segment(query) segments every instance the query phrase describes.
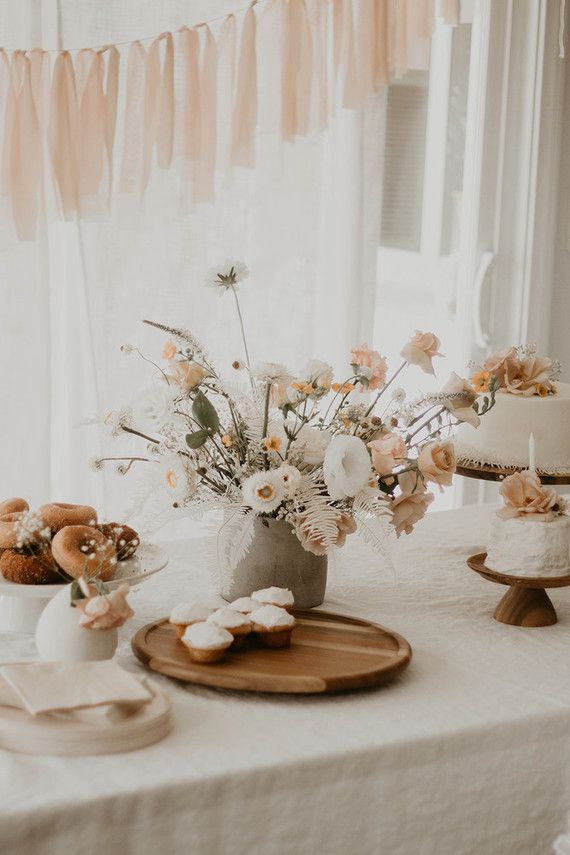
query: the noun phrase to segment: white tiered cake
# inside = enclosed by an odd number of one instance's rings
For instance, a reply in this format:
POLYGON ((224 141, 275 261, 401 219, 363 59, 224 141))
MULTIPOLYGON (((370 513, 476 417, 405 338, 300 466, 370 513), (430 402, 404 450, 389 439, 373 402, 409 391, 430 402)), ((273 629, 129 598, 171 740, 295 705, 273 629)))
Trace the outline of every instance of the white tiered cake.
POLYGON ((457 431, 456 442, 457 455, 461 463, 487 464, 506 467, 521 467, 529 465, 528 446, 530 433, 534 435, 536 447, 536 467, 541 472, 550 474, 570 472, 570 383, 557 383, 557 394, 540 397, 535 395, 531 397, 518 396, 502 390, 497 392, 494 406, 485 416, 476 430, 471 425, 461 425, 457 431))

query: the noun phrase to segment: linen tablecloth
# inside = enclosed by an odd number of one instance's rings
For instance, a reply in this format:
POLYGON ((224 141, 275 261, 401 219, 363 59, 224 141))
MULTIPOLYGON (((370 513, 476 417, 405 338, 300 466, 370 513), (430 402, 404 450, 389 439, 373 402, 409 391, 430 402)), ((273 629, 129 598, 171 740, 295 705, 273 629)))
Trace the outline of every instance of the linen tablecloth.
MULTIPOLYGON (((50 758, 0 752, 0 851, 5 855, 47 855, 209 853, 302 853, 408 855, 545 855, 564 828, 570 799, 570 592, 564 588, 551 592, 560 618, 557 626, 539 629, 513 628, 493 621, 490 614, 504 589, 480 578, 465 566, 465 557, 483 548, 491 509, 475 507, 430 515, 413 535, 398 542, 395 575, 354 536, 333 564, 325 608, 370 618, 403 634, 414 647, 413 663, 397 681, 377 690, 339 696, 295 698, 243 695, 186 686, 157 676, 173 697, 176 728, 162 743, 130 754, 88 758, 50 758)), ((130 652, 130 637, 140 625, 168 613, 174 602, 196 595, 211 595, 210 548, 206 541, 169 542, 170 566, 143 584, 132 598, 137 617, 125 628, 117 661, 132 672, 143 671, 130 652)), ((0 642, 0 661, 34 657, 33 640, 4 635, 0 642)))

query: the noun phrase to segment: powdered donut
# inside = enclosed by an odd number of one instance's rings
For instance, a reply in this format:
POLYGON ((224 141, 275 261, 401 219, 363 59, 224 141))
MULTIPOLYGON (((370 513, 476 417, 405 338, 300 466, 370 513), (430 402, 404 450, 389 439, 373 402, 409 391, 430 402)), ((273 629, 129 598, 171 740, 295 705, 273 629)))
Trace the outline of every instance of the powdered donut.
POLYGON ((24 512, 16 512, 4 514, 0 519, 0 549, 6 549, 16 547, 18 536, 18 523, 22 518, 24 512))
POLYGON ((72 525, 63 528, 55 534, 52 543, 52 553, 56 562, 67 573, 74 578, 78 578, 83 574, 106 581, 113 577, 117 560, 116 552, 112 542, 97 529, 86 525, 72 525))
POLYGON ((56 584, 65 582, 63 575, 57 572, 57 566, 49 550, 35 554, 19 552, 12 549, 5 549, 0 556, 0 571, 5 579, 12 582, 22 584, 56 584))
POLYGON ((0 503, 0 517, 10 513, 21 512, 29 511, 29 506, 25 499, 15 497, 6 500, 0 503))
POLYGON ((126 525, 112 522, 100 524, 98 528, 105 536, 113 542, 117 553, 117 560, 122 561, 132 557, 135 553, 140 543, 140 539, 138 533, 133 529, 126 525))
POLYGON ((84 525, 82 526, 96 525, 97 521, 97 514, 94 508, 75 504, 63 503, 50 503, 40 507, 39 511, 45 523, 51 530, 54 533, 67 526, 84 525))

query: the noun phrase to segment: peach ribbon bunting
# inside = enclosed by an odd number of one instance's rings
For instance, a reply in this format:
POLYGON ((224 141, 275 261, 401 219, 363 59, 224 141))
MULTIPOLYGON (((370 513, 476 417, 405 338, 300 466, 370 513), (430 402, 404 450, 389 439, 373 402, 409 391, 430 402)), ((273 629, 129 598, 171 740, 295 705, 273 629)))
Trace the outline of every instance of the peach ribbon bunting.
POLYGON ((254 137, 257 120, 257 69, 255 1, 249 7, 246 13, 242 29, 234 105, 232 113, 232 133, 230 155, 230 163, 237 166, 252 167, 255 161, 255 142, 254 137))
POLYGON ((194 202, 214 202, 217 170, 254 166, 256 135, 271 111, 286 142, 325 126, 335 107, 358 109, 367 97, 410 68, 427 68, 435 10, 451 25, 459 23, 459 0, 267 0, 262 9, 260 0, 252 0, 242 16, 227 15, 213 33, 207 22, 174 33, 164 31, 145 46, 138 40, 129 45, 121 113, 122 162, 117 182, 113 176, 119 92, 120 55, 117 45, 56 52, 52 70, 50 52, 41 50, 0 52, 0 101, 3 113, 1 191, 21 239, 34 238, 48 178, 54 183, 61 218, 87 217, 108 207, 114 185, 122 192, 143 198, 154 166, 169 170, 176 154, 181 158, 183 177, 188 178, 194 202), (281 56, 262 74, 259 67, 272 60, 276 49, 281 56))

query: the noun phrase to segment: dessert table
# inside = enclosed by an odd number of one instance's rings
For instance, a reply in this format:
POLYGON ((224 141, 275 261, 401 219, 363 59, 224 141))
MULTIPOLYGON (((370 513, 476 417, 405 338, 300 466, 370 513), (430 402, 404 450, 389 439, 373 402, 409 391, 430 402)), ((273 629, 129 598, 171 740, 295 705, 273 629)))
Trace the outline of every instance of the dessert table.
MULTIPOLYGON (((411 537, 400 539, 395 552, 395 572, 354 537, 334 561, 324 609, 370 618, 406 636, 415 651, 411 666, 394 682, 378 690, 323 697, 241 695, 188 686, 153 675, 172 694, 175 716, 174 731, 162 742, 138 752, 104 757, 74 758, 40 757, 1 752, 0 851, 5 855, 54 855, 58 853, 228 853, 346 853, 350 851, 388 855, 508 855, 545 855, 564 828, 570 805, 570 594, 565 588, 554 593, 560 623, 539 630, 511 627, 491 620, 497 591, 465 566, 465 558, 484 549, 489 506, 430 514, 411 537)), ((130 651, 130 637, 140 625, 168 613, 174 602, 197 595, 211 595, 207 566, 212 547, 210 541, 195 539, 168 543, 172 564, 142 585, 132 598, 137 617, 125 627, 117 661, 130 671, 144 673, 130 651)), ((0 648, 2 662, 34 657, 33 642, 30 638, 1 635, 0 648)))

